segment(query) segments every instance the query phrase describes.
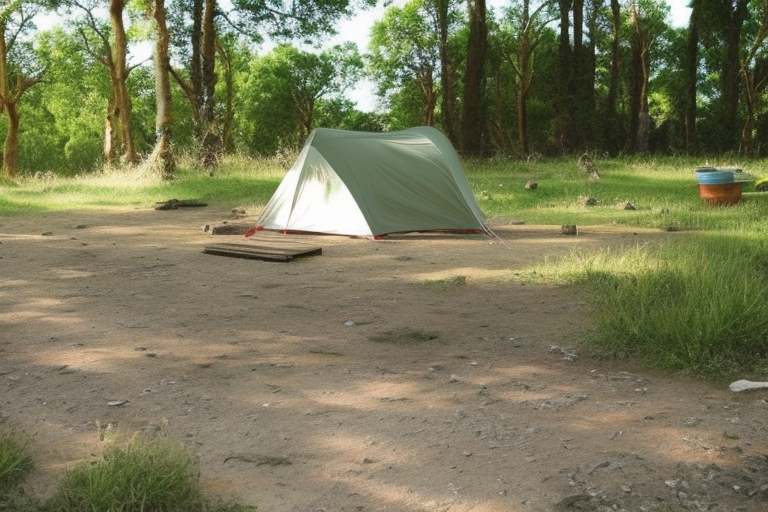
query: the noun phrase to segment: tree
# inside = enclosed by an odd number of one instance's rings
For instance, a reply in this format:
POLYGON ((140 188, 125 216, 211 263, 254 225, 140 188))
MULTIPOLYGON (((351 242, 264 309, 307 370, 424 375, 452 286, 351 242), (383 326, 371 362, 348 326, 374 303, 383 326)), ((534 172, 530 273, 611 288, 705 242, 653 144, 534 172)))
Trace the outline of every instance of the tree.
POLYGON ((631 65, 629 134, 626 149, 629 153, 646 152, 648 147, 651 125, 648 100, 651 69, 651 49, 667 27, 664 21, 669 9, 665 2, 657 0, 636 0, 632 6, 632 14, 631 65))
POLYGON ((697 82, 699 67, 699 33, 701 5, 701 0, 691 0, 691 15, 689 21, 684 66, 685 80, 684 112, 685 138, 685 149, 688 154, 692 154, 696 151, 697 143, 696 131, 697 113, 697 82))
POLYGON ((617 105, 619 97, 619 84, 621 69, 621 44, 622 12, 619 0, 610 0, 610 6, 611 46, 610 71, 606 107, 605 138, 608 148, 611 153, 616 153, 620 149, 621 129, 621 125, 618 114, 617 105))
POLYGON ((408 82, 413 81, 418 87, 422 95, 421 115, 420 124, 431 126, 435 124, 435 111, 437 103, 436 77, 439 66, 440 52, 437 33, 434 26, 429 21, 429 5, 427 0, 412 0, 401 8, 393 7, 387 10, 383 19, 373 25, 369 47, 369 68, 379 87, 378 92, 380 96, 387 97, 392 91, 401 89, 408 82))
POLYGON ((137 163, 139 159, 134 143, 131 125, 131 115, 132 109, 130 92, 127 85, 129 75, 133 68, 127 65, 128 44, 123 17, 127 0, 110 0, 109 9, 110 20, 108 24, 99 19, 96 12, 102 6, 98 0, 75 0, 70 3, 85 14, 84 19, 76 22, 76 30, 80 33, 86 51, 107 69, 110 77, 111 89, 107 114, 105 118, 104 155, 108 162, 115 160, 115 149, 114 145, 115 135, 119 136, 119 158, 122 163, 130 165, 137 163))
POLYGON ((487 46, 486 0, 467 0, 469 19, 469 37, 467 51, 461 119, 461 149, 466 156, 479 156, 482 152, 483 118, 483 92, 484 70, 487 46))
POLYGON ((768 37, 768 0, 756 0, 755 4, 754 35, 748 48, 742 50, 739 62, 744 88, 744 93, 746 112, 745 120, 741 135, 740 152, 746 155, 752 155, 754 150, 753 145, 756 111, 759 92, 765 89, 768 84, 768 72, 763 68, 768 60, 768 53, 765 48, 765 42, 768 37), (756 61, 762 62, 763 66, 756 65, 756 61))
POLYGON ((438 40, 440 67, 440 91, 441 103, 440 110, 441 123, 446 135, 453 144, 458 143, 456 124, 455 86, 456 72, 456 57, 451 50, 450 39, 459 24, 460 16, 456 8, 457 0, 431 0, 432 7, 430 10, 433 14, 438 40))
MULTIPOLYGON (((297 2, 281 0, 268 0, 256 2, 249 0, 235 0, 231 2, 231 10, 227 11, 214 0, 178 0, 178 8, 173 9, 184 23, 177 25, 186 39, 182 53, 187 63, 187 71, 172 70, 172 75, 183 89, 193 106, 201 152, 201 160, 205 167, 212 168, 216 165, 222 145, 221 121, 217 118, 216 89, 218 78, 215 62, 217 50, 223 48, 220 43, 219 34, 225 24, 237 32, 258 41, 264 33, 278 40, 307 38, 334 31, 334 21, 352 13, 352 0, 317 0, 313 2, 297 2), (183 16, 191 12, 191 20, 183 16)), ((357 0, 358 5, 374 5, 376 0, 357 0)), ((176 45, 183 39, 175 38, 176 45)))
POLYGON ((530 0, 524 0, 519 10, 511 9, 506 11, 507 23, 504 25, 516 31, 512 35, 513 52, 509 57, 517 77, 517 89, 516 98, 518 118, 518 140, 521 152, 525 155, 530 153, 528 134, 528 126, 527 105, 533 82, 533 61, 535 51, 548 24, 555 19, 547 12, 550 7, 549 2, 542 2, 531 9, 530 0))
POLYGON ((156 113, 155 132, 157 137, 154 150, 148 159, 149 165, 159 170, 161 175, 165 179, 172 179, 175 167, 175 161, 171 146, 173 117, 172 112, 172 100, 170 82, 169 36, 167 26, 164 0, 149 0, 149 13, 155 23, 154 71, 155 77, 156 113))
POLYGON ((245 143, 262 155, 271 154, 284 149, 293 150, 303 141, 315 126, 315 109, 319 101, 339 99, 345 90, 359 78, 362 68, 362 62, 353 43, 348 43, 317 54, 300 50, 290 45, 281 45, 265 56, 255 59, 242 85, 237 109, 241 114, 237 131, 246 134, 245 143))
POLYGON ((18 169, 20 117, 19 104, 23 95, 32 87, 41 81, 44 71, 35 57, 31 42, 23 38, 33 28, 33 19, 43 8, 42 4, 18 0, 0 7, 0 111, 5 113, 8 123, 2 158, 2 174, 12 178, 16 176, 18 169))

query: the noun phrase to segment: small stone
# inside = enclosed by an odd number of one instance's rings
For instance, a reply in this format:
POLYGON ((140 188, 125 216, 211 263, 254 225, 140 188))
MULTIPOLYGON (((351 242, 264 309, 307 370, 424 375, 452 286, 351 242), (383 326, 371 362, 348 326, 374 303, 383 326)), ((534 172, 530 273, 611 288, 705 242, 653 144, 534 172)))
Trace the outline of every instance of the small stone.
POLYGON ((573 236, 578 235, 578 229, 576 225, 562 225, 561 227, 561 231, 563 235, 568 235, 573 236))
POLYGON ((355 322, 350 320, 345 322, 344 321, 344 325, 348 327, 356 325, 355 324, 355 322))
POLYGON ((524 186, 525 189, 528 190, 534 190, 538 187, 538 183, 534 181, 528 181, 524 186))

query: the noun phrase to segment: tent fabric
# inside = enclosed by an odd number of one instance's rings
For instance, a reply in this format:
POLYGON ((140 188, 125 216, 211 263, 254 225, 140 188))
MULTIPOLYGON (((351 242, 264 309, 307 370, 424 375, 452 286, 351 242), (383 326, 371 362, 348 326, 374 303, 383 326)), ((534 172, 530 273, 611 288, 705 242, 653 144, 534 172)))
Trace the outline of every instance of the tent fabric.
POLYGON ((299 156, 266 206, 257 224, 257 229, 276 230, 288 232, 310 232, 357 236, 379 236, 393 233, 439 231, 473 231, 486 230, 485 217, 473 195, 458 156, 447 138, 433 127, 418 127, 396 132, 382 133, 358 132, 318 128, 310 134, 299 156))

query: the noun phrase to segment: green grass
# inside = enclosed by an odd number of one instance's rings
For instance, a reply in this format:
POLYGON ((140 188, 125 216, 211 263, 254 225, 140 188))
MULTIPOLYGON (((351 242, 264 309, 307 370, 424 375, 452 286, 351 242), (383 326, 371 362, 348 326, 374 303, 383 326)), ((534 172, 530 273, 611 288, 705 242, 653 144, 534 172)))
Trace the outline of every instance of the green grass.
POLYGON ((212 176, 191 166, 180 165, 173 181, 163 181, 152 175, 147 175, 141 170, 113 170, 71 178, 59 177, 49 174, 43 176, 25 177, 12 181, 5 178, 0 181, 0 216, 17 215, 38 212, 65 210, 92 209, 107 207, 152 207, 154 203, 174 199, 194 199, 226 207, 243 207, 254 209, 262 206, 268 201, 287 169, 282 162, 266 159, 255 160, 243 157, 226 159, 219 171, 212 176))
POLYGON ((6 432, 0 432, 0 503, 3 496, 11 492, 27 475, 32 468, 32 460, 28 450, 28 444, 21 440, 20 436, 14 433, 6 432))
POLYGON ((86 511, 91 512, 231 512, 253 510, 253 508, 234 505, 213 504, 203 496, 198 485, 198 473, 192 457, 180 443, 171 439, 144 440, 136 436, 125 446, 110 446, 101 459, 79 465, 67 473, 56 494, 40 509, 44 512, 86 511))
POLYGON ((28 440, 16 432, 0 430, 0 510, 6 510, 18 512, 33 512, 35 505, 33 500, 27 496, 21 486, 24 480, 33 468, 33 462, 29 450, 28 440))

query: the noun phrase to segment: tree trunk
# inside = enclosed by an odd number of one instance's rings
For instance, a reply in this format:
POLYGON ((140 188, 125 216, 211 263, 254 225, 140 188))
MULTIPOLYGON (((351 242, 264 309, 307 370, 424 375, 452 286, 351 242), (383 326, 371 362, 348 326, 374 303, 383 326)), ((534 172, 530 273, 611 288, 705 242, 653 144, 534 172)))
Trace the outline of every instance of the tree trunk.
POLYGON ((723 64, 721 80, 721 92, 723 104, 721 127, 725 144, 720 150, 728 151, 737 149, 738 133, 738 109, 740 92, 739 87, 740 57, 741 35, 742 27, 747 15, 747 8, 748 0, 737 0, 726 22, 726 52, 723 64))
POLYGON ((572 9, 573 17, 572 34, 573 44, 571 64, 572 68, 570 75, 573 89, 573 95, 570 99, 569 106, 571 110, 572 128, 572 139, 573 147, 578 149, 585 145, 588 134, 588 127, 585 121, 585 116, 589 109, 585 104, 586 72, 585 68, 584 31, 584 18, 583 14, 584 0, 574 0, 572 9))
POLYGON ((573 87, 572 86, 572 53, 570 43, 570 21, 569 17, 572 0, 558 0, 560 13, 559 31, 558 78, 558 115, 556 133, 562 154, 567 154, 571 150, 573 125, 571 116, 573 87))
POLYGON ((134 164, 138 162, 138 156, 135 149, 131 132, 131 101, 127 86, 128 71, 127 66, 127 41, 123 19, 123 13, 126 0, 111 0, 110 9, 110 16, 114 37, 113 57, 114 61, 115 95, 115 102, 121 142, 121 160, 127 164, 134 164))
POLYGON ((486 4, 485 0, 468 0, 469 16, 469 39, 467 53, 461 124, 461 148, 466 156, 479 156, 482 152, 483 118, 483 76, 487 43, 486 4))
POLYGON ((205 0, 204 5, 202 29, 202 91, 203 95, 202 112, 203 131, 202 140, 202 162, 204 167, 212 171, 218 163, 221 151, 221 140, 215 116, 215 100, 214 96, 217 77, 215 70, 216 42, 215 15, 216 0, 205 0))
POLYGON ((227 153, 232 153, 235 149, 232 137, 232 129, 234 122, 234 108, 233 104, 234 90, 234 73, 232 63, 232 57, 228 48, 217 38, 216 45, 217 50, 224 72, 225 94, 225 113, 221 137, 222 148, 227 153))
POLYGON ((108 103, 108 109, 105 118, 104 139, 103 154, 106 164, 111 164, 115 158, 115 149, 114 145, 115 135, 115 126, 113 113, 114 113, 114 103, 111 98, 108 103))
POLYGON ((698 55, 699 33, 699 18, 700 14, 701 0, 694 0, 692 3, 692 8, 688 31, 685 62, 685 87, 684 110, 685 144, 686 153, 691 155, 697 151, 696 136, 697 96, 698 55))
POLYGON ((155 123, 156 135, 155 147, 149 158, 149 165, 159 170, 162 178, 166 180, 173 179, 175 168, 175 161, 171 145, 173 119, 172 114, 172 100, 169 73, 169 38, 164 0, 151 0, 151 14, 155 22, 156 37, 154 57, 156 104, 156 119, 155 123))
POLYGON ((619 140, 620 135, 619 130, 620 124, 618 118, 617 105, 620 70, 621 32, 621 8, 619 0, 611 0, 611 14, 612 30, 611 53, 609 87, 606 108, 605 141, 606 139, 608 149, 611 154, 616 154, 621 148, 619 140))
POLYGON ((530 17, 530 0, 524 0, 523 5, 520 33, 517 51, 517 57, 515 67, 518 79, 517 99, 518 121, 518 141, 523 155, 528 155, 529 153, 527 110, 527 100, 532 81, 531 57, 533 49, 532 32, 533 29, 530 17))
POLYGON ((454 116, 454 83, 453 68, 448 46, 449 30, 449 15, 451 0, 435 0, 435 4, 441 65, 441 115, 443 128, 448 138, 453 144, 457 143, 456 130, 454 116))
POLYGON ((8 121, 8 126, 4 144, 2 168, 2 174, 12 178, 16 176, 18 167, 18 137, 19 133, 20 117, 18 112, 16 103, 5 101, 4 108, 8 121))
MULTIPOLYGON (((8 70, 9 65, 8 58, 9 48, 6 41, 6 26, 7 20, 0 17, 0 113, 4 112, 8 120, 7 129, 2 156, 2 165, 0 169, 0 175, 5 175, 11 178, 17 176, 19 151, 18 142, 20 119, 20 114, 18 110, 18 103, 26 91, 41 80, 40 76, 34 77, 24 76, 19 69, 11 84, 8 70)), ((11 39, 18 35, 17 32, 11 39)))
POLYGON ((763 47, 768 35, 768 0, 763 0, 756 12, 758 28, 751 45, 748 51, 740 61, 740 65, 744 88, 746 115, 741 137, 740 152, 747 156, 753 156, 754 143, 753 138, 753 132, 756 122, 756 112, 758 101, 758 92, 768 80, 768 76, 760 78, 755 61, 755 57, 763 47))

